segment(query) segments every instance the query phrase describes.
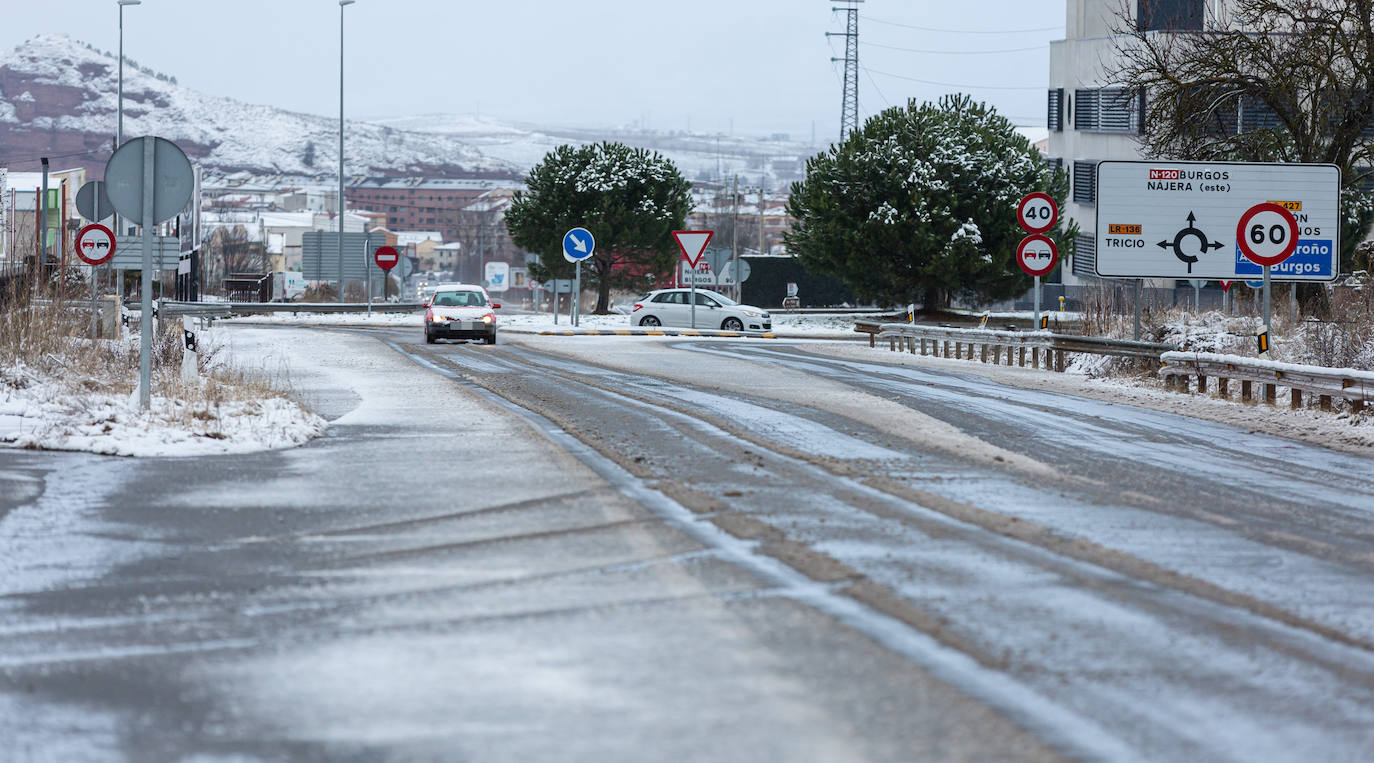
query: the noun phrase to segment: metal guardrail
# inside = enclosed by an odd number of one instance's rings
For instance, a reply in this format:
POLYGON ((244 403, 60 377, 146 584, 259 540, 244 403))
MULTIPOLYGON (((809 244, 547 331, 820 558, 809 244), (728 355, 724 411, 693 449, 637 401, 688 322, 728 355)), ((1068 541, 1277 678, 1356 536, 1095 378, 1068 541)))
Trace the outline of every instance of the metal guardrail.
POLYGON ((1317 396, 1320 409, 1330 411, 1333 398, 1344 398, 1357 413, 1369 402, 1374 402, 1374 372, 1365 372, 1348 369, 1328 369, 1263 360, 1205 353, 1169 352, 1162 355, 1159 373, 1168 387, 1188 392, 1190 379, 1195 377, 1197 392, 1208 392, 1208 379, 1215 379, 1218 396, 1230 398, 1229 381, 1235 379, 1241 382, 1241 401, 1253 401, 1253 385, 1260 384, 1260 396, 1270 405, 1275 405, 1279 386, 1290 389, 1290 406, 1295 409, 1302 407, 1304 394, 1317 396))
POLYGON ((889 341, 889 349, 893 351, 904 349, 914 354, 919 350, 920 355, 974 359, 975 355, 985 364, 990 358, 994 364, 1001 364, 1004 356, 1006 365, 1026 366, 1026 355, 1029 350, 1032 368, 1039 368, 1042 361, 1047 369, 1064 370, 1067 353, 1093 354, 1153 360, 1157 362, 1161 354, 1175 350, 1175 346, 1166 344, 1052 333, 1047 331, 1026 332, 933 326, 918 324, 881 324, 875 334, 872 323, 856 323, 856 331, 870 334, 870 346, 875 346, 875 339, 884 338, 889 341))
MULTIPOLYGON (((314 303, 292 302, 287 303, 267 302, 182 302, 165 300, 160 303, 159 310, 168 314, 223 317, 275 313, 313 313, 317 314, 364 312, 368 309, 366 303, 314 303)), ((372 304, 372 311, 386 313, 423 311, 426 306, 424 302, 377 302, 372 304)))

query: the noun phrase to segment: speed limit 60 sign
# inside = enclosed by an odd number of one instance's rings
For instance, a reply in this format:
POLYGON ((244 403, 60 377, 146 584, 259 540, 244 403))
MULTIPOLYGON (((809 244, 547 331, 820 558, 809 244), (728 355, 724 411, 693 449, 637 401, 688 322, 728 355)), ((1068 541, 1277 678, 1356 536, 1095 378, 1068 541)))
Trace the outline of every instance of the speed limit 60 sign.
POLYGON ((1246 258, 1261 266, 1274 266, 1289 258, 1295 251, 1299 238, 1299 226, 1293 213, 1281 205, 1270 202, 1254 205, 1243 214, 1237 227, 1236 237, 1239 248, 1246 258))
POLYGON ((1272 277, 1280 281, 1328 281, 1336 278, 1340 238, 1340 169, 1334 165, 1269 163, 1106 161, 1098 163, 1096 210, 1096 274, 1103 277, 1250 280, 1261 275, 1263 262, 1273 264, 1272 277))

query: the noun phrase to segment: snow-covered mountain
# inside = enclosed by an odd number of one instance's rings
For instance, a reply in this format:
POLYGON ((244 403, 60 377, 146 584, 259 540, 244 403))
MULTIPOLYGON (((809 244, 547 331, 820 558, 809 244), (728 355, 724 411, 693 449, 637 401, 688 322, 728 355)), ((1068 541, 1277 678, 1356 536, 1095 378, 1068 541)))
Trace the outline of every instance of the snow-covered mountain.
MULTIPOLYGON (((505 123, 471 116, 435 114, 347 122, 347 162, 349 175, 518 178, 556 146, 612 140, 663 152, 693 181, 728 181, 738 174, 742 187, 780 189, 803 174, 806 158, 819 149, 781 135, 762 138, 629 129, 566 128, 505 123)), ((125 137, 152 134, 171 139, 211 173, 322 179, 336 172, 337 120, 204 94, 178 84, 175 78, 125 62, 125 137)), ((52 156, 56 166, 84 166, 99 176, 110 151, 116 126, 117 57, 62 35, 41 35, 0 56, 0 163, 29 169, 39 156, 52 156)))
MULTIPOLYGON (((338 171, 332 148, 336 144, 337 120, 203 94, 177 84, 174 78, 130 66, 126 60, 124 79, 124 130, 126 137, 153 134, 175 141, 193 160, 214 171, 308 176, 338 171)), ((12 163, 42 154, 57 157, 58 166, 83 165, 95 170, 107 160, 116 126, 118 58, 62 35, 42 35, 0 56, 0 138, 5 160, 12 163)), ((517 175, 519 167, 483 156, 458 135, 421 134, 377 124, 352 122, 348 123, 347 165, 351 174, 454 176, 480 174, 517 175)))
POLYGON ((582 144, 609 140, 657 151, 674 161, 688 178, 695 181, 728 181, 737 174, 743 186, 756 187, 761 179, 769 189, 781 187, 805 174, 805 159, 822 149, 784 135, 761 137, 704 134, 623 128, 578 128, 515 124, 469 115, 427 114, 396 118, 378 118, 375 123, 398 129, 457 136, 487 156, 525 168, 531 167, 553 148, 565 144, 582 144))

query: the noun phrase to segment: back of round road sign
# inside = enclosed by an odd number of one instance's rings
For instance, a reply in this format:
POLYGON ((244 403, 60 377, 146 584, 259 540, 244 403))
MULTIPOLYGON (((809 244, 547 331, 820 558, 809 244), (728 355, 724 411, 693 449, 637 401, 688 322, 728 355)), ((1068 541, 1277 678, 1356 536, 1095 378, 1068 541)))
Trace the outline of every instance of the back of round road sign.
POLYGON ((149 136, 129 141, 119 148, 107 162, 104 173, 107 194, 110 202, 119 214, 138 224, 143 222, 145 151, 152 150, 154 163, 154 179, 152 197, 152 215, 154 224, 169 220, 183 210, 190 201, 194 186, 194 173, 189 159, 174 143, 162 138, 149 136))

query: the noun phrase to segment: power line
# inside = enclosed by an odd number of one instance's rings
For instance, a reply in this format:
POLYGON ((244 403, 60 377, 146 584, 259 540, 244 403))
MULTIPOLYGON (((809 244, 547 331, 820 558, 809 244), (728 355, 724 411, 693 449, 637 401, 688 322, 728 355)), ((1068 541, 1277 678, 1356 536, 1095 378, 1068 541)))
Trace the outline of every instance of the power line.
POLYGON ((1015 34, 1054 31, 1063 29, 1063 25, 1037 28, 1002 30, 962 30, 928 27, 903 23, 880 19, 865 15, 864 20, 880 24, 923 31, 951 34, 969 34, 982 35, 1015 34))
POLYGON ((858 42, 859 38, 858 27, 859 13, 858 4, 864 0, 841 0, 848 5, 833 10, 843 10, 847 15, 846 32, 841 35, 836 33, 826 33, 827 38, 831 36, 841 36, 845 38, 846 45, 845 56, 841 59, 844 63, 844 77, 840 132, 840 141, 843 142, 847 134, 851 133, 858 128, 858 42))
POLYGON ((930 85, 955 88, 1005 90, 1041 90, 1044 86, 1015 86, 983 85, 952 83, 933 81, 875 70, 868 70, 875 74, 930 85))
POLYGON ((917 49, 885 45, 867 42, 868 46, 904 52, 937 55, 985 55, 1040 51, 1047 50, 1044 45, 1030 47, 989 50, 967 50, 961 51, 917 49))

